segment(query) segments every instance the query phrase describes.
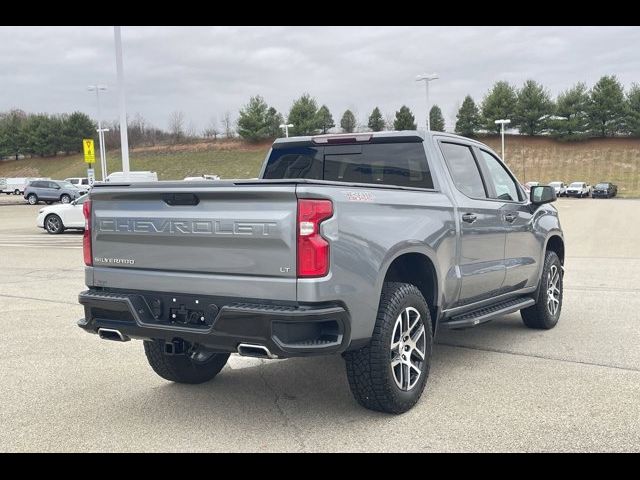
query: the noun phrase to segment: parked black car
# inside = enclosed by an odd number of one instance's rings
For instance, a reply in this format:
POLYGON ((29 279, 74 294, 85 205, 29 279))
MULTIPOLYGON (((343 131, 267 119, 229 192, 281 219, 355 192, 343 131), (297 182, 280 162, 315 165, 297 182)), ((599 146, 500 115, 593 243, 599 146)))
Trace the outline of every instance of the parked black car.
POLYGON ((592 191, 592 198, 611 198, 617 196, 617 187, 615 184, 608 182, 601 182, 594 187, 592 191))

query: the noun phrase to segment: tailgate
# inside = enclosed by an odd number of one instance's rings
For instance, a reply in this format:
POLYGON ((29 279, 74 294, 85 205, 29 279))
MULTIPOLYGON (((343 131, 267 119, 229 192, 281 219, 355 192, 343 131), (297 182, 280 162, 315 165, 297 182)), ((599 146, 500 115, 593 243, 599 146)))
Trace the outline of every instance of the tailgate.
POLYGON ((297 205, 294 185, 267 185, 222 183, 218 185, 179 184, 171 183, 164 187, 161 182, 152 186, 134 185, 127 187, 97 187, 91 193, 93 217, 92 239, 94 267, 139 270, 242 276, 296 278, 296 232, 295 228, 297 205))

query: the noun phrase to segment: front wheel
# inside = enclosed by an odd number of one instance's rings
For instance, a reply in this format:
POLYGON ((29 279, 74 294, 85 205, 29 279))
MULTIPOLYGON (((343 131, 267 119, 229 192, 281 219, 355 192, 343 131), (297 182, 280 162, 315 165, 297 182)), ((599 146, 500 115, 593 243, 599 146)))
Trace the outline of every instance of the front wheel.
POLYGON ((44 225, 46 230, 49 234, 59 234, 64 231, 64 227, 63 223, 61 219, 58 215, 54 214, 49 214, 45 219, 44 225))
POLYGON ((540 283, 538 296, 536 304, 520 311, 523 322, 528 328, 537 329, 551 329, 557 324, 561 311, 563 295, 563 274, 561 262, 557 254, 552 251, 547 250, 540 283))
POLYGON ((384 284, 375 326, 370 343, 362 349, 345 353, 346 370, 351 391, 358 403, 366 408, 377 411, 398 414, 406 412, 414 406, 422 395, 429 373, 432 345, 432 335, 431 320, 427 304, 419 289, 413 284, 389 282, 384 284))
POLYGON ((61 203, 65 204, 69 204, 71 200, 71 198, 69 195, 65 194, 62 194, 60 198, 61 203))
POLYGON ((220 371, 225 365, 229 357, 229 353, 214 353, 196 349, 194 350, 189 350, 183 354, 177 355, 166 355, 164 349, 165 343, 161 341, 144 341, 144 348, 147 359, 153 370, 160 376, 165 379, 173 382, 191 384, 199 384, 212 380, 220 371))

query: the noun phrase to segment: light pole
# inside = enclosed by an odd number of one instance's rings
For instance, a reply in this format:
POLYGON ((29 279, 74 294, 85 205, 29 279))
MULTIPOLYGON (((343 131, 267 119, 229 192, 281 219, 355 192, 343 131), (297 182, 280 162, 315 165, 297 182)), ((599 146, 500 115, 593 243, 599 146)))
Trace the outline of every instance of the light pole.
POLYGON ((279 126, 280 128, 285 130, 285 135, 288 139, 289 135, 289 128, 291 128, 295 126, 292 124, 280 124, 279 126))
POLYGON ((510 124, 512 120, 506 119, 498 119, 500 120, 495 120, 494 124, 500 124, 501 126, 501 153, 502 161, 506 163, 505 156, 505 146, 504 142, 505 124, 510 124))
POLYGON ((106 155, 106 151, 104 143, 104 132, 109 130, 102 128, 101 118, 100 91, 107 91, 107 85, 101 85, 97 84, 88 86, 88 91, 96 93, 97 106, 98 118, 98 127, 97 131, 99 135, 99 139, 100 161, 101 167, 102 181, 106 181, 105 180, 107 174, 106 155))
POLYGON ((430 131, 430 113, 429 90, 429 84, 430 82, 439 78, 438 74, 433 73, 431 74, 421 74, 416 77, 416 81, 424 81, 426 86, 426 92, 427 114, 426 119, 427 131, 430 131))
POLYGON ((121 36, 120 26, 114 26, 115 51, 119 100, 120 120, 121 153, 122 157, 122 170, 125 181, 129 179, 129 157, 128 140, 127 121, 125 95, 124 84, 124 79, 121 36))

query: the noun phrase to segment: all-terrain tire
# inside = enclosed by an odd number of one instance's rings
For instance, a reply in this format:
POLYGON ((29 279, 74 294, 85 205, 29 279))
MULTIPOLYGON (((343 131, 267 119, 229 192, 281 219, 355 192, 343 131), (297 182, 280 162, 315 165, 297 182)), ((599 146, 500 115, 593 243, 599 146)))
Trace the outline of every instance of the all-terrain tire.
POLYGON ((428 305, 418 288, 412 284, 388 282, 383 287, 375 325, 371 340, 364 348, 344 353, 347 375, 351 391, 358 403, 368 409, 389 413, 398 414, 406 412, 414 406, 421 396, 428 378, 432 347, 432 328, 428 305), (392 354, 391 346, 397 319, 409 306, 420 313, 419 321, 424 328, 425 351, 420 374, 413 387, 406 391, 401 389, 396 382, 391 364, 392 354))
POLYGON ((212 380, 220 371, 225 365, 229 357, 229 353, 220 353, 212 354, 209 359, 203 362, 195 362, 188 354, 176 355, 166 355, 164 351, 164 342, 158 341, 144 341, 144 348, 147 359, 151 367, 160 377, 173 382, 191 384, 199 384, 212 380))
POLYGON ((543 268, 537 300, 535 305, 524 309, 520 311, 523 322, 528 328, 537 329, 550 329, 556 326, 559 319, 561 311, 563 295, 563 274, 562 265, 558 256, 554 251, 546 251, 543 268), (554 292, 554 296, 557 300, 557 309, 554 314, 550 310, 549 304, 554 303, 550 298, 552 289, 554 292), (558 276, 555 289, 551 288, 550 280, 556 271, 558 276))

